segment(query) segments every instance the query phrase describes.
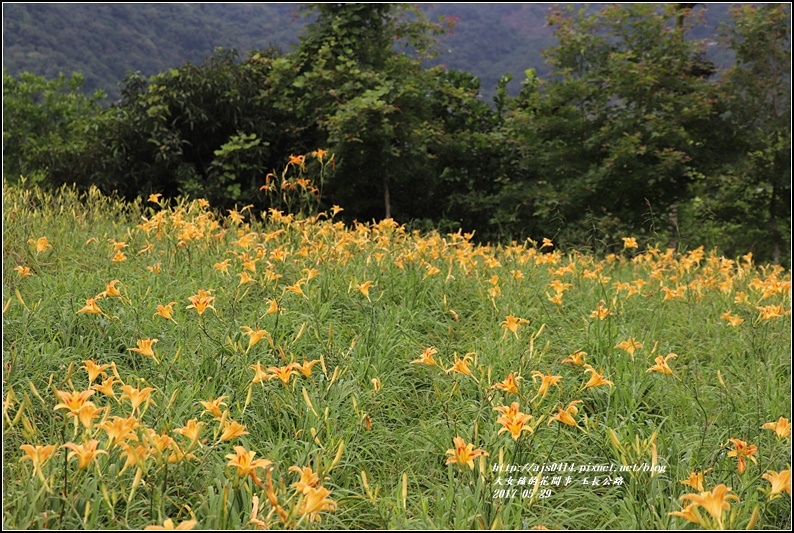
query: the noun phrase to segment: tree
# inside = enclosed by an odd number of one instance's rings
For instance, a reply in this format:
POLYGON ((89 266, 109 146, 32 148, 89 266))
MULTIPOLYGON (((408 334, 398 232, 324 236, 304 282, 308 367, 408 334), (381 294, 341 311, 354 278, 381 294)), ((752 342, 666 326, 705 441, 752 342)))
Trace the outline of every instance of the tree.
POLYGON ((62 74, 51 80, 27 72, 15 77, 3 71, 3 176, 14 184, 21 175, 34 181, 43 181, 47 179, 49 170, 52 165, 52 154, 56 152, 74 155, 82 150, 86 139, 86 131, 91 121, 101 110, 100 102, 106 97, 102 91, 97 91, 91 96, 84 95, 80 90, 83 84, 83 78, 78 72, 69 77, 62 74))
POLYGON ((269 89, 270 98, 294 110, 295 122, 289 126, 297 133, 320 142, 325 141, 337 159, 336 177, 327 188, 328 201, 344 205, 347 213, 364 219, 396 216, 403 219, 419 217, 432 206, 436 187, 431 172, 434 144, 439 134, 439 123, 432 115, 432 102, 429 96, 438 80, 436 73, 421 69, 420 58, 430 53, 432 37, 442 31, 442 26, 429 23, 422 13, 413 7, 401 4, 312 4, 306 9, 318 17, 309 27, 296 53, 278 64, 269 89), (396 50, 395 45, 401 43, 411 49, 412 55, 396 50))
POLYGON ((736 5, 730 11, 732 24, 722 26, 721 33, 728 45, 736 54, 736 65, 725 74, 724 97, 731 111, 725 115, 724 129, 731 132, 731 141, 735 148, 726 154, 726 163, 722 172, 705 185, 704 207, 715 213, 717 222, 742 229, 731 239, 734 245, 753 247, 759 257, 780 263, 781 248, 790 247, 791 189, 791 40, 790 5, 786 4, 736 5), (737 235, 745 235, 745 240, 737 240, 737 235))
POLYGON ((106 191, 115 190, 128 197, 157 192, 167 196, 184 195, 205 197, 220 208, 263 200, 257 189, 263 184, 267 173, 284 165, 293 143, 278 125, 289 121, 291 117, 279 115, 270 101, 261 96, 277 51, 254 52, 248 60, 241 62, 235 50, 219 50, 201 65, 187 64, 148 78, 132 73, 123 82, 121 100, 101 114, 86 138, 93 139, 82 153, 79 175, 75 173, 76 163, 56 153, 54 160, 61 162, 50 169, 51 178, 55 183, 76 181, 81 185, 96 184, 106 191))
POLYGON ((610 5, 593 14, 570 7, 552 10, 548 22, 554 26, 558 45, 546 51, 547 60, 555 71, 555 77, 545 82, 529 82, 506 126, 523 142, 522 151, 529 158, 521 163, 534 177, 535 212, 548 229, 550 220, 557 219, 557 228, 568 240, 581 242, 593 228, 608 242, 620 242, 619 235, 671 231, 665 222, 672 206, 688 196, 688 185, 695 179, 715 116, 713 86, 707 79, 714 70, 703 59, 704 42, 684 39, 694 17, 682 19, 675 6, 660 7, 653 4, 610 5), (532 97, 531 86, 537 86, 540 96, 532 97), (652 213, 655 225, 647 223, 652 213))

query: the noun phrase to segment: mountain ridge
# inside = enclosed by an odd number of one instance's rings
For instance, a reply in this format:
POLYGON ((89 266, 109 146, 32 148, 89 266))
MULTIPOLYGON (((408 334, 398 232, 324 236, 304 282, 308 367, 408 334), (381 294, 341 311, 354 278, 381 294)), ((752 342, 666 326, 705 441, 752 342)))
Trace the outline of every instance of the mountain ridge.
MULTIPOLYGON (((49 78, 78 71, 83 75, 85 93, 101 88, 113 98, 119 97, 119 83, 129 71, 149 76, 185 63, 200 63, 218 47, 237 49, 243 56, 250 50, 274 46, 286 54, 296 45, 307 20, 299 15, 299 4, 22 4, 3 4, 3 65, 12 76, 27 71, 49 78)), ((554 44, 553 29, 546 24, 546 15, 551 4, 422 4, 431 21, 447 16, 458 20, 453 32, 439 40, 439 58, 427 63, 466 71, 480 78, 483 97, 489 100, 494 95, 498 78, 510 72, 514 78, 508 88, 512 94, 518 91, 524 70, 534 67, 540 76, 548 74, 541 51, 554 44)), ((711 4, 699 7, 695 12, 704 12, 712 29, 727 16, 727 4, 711 4)))

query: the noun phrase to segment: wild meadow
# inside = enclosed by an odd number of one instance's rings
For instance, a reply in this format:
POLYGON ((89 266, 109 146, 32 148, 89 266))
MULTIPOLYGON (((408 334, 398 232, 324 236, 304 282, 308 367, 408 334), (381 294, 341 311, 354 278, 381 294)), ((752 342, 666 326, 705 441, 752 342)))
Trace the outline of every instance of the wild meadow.
MULTIPOLYGON (((130 202, 65 187, 56 191, 5 185, 3 193, 3 527, 17 529, 295 529, 428 528, 581 529, 781 529, 791 524, 791 275, 779 266, 756 264, 751 254, 730 258, 702 248, 673 250, 626 235, 611 254, 578 253, 545 236, 505 245, 476 245, 470 233, 419 233, 387 220, 350 226, 336 220, 341 208, 301 216, 274 209, 260 213, 247 206, 218 213, 204 200, 167 201, 157 194, 130 202)), ((312 185, 284 175, 265 192, 298 197, 312 185)))

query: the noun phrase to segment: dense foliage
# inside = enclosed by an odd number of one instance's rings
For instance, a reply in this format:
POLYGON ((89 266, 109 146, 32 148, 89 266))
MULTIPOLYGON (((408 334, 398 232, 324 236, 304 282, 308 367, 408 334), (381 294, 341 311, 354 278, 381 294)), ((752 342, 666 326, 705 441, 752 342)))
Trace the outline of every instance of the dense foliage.
MULTIPOLYGON (((130 74, 123 83, 121 101, 103 110, 92 100, 71 106, 73 121, 55 134, 39 129, 23 131, 25 120, 4 125, 4 175, 12 181, 19 172, 35 173, 50 183, 96 184, 129 197, 154 192, 203 196, 222 209, 252 203, 266 209, 281 202, 269 182, 275 169, 320 149, 331 151, 320 183, 309 191, 321 206, 343 205, 348 219, 394 218, 402 222, 475 230, 480 239, 521 239, 539 234, 559 236, 563 242, 600 251, 618 247, 623 233, 674 246, 718 246, 730 256, 751 250, 760 258, 778 261, 790 244, 790 25, 787 5, 738 6, 722 31, 726 47, 736 55, 736 66, 723 74, 706 57, 707 40, 694 39, 701 19, 685 4, 607 6, 596 12, 559 7, 548 15, 558 43, 545 51, 549 77, 527 69, 519 96, 509 96, 510 75, 501 78, 493 107, 481 101, 479 79, 465 72, 424 67, 422 61, 433 55, 435 38, 453 27, 453 19, 431 23, 421 10, 394 4, 317 4, 304 9, 314 17, 295 51, 286 55, 274 49, 253 51, 242 62, 234 51, 219 51, 200 65, 188 64, 150 78, 130 74), (53 135, 63 142, 42 142, 53 135), (26 146, 37 146, 34 159, 26 146)), ((36 98, 20 90, 14 77, 4 75, 4 112, 45 114, 63 102, 36 98)))

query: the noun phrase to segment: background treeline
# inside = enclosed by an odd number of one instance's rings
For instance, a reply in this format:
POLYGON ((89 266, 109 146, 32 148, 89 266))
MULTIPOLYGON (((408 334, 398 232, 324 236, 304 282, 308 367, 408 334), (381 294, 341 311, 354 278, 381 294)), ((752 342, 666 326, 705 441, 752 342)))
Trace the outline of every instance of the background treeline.
POLYGON ((453 28, 453 18, 434 23, 412 6, 389 4, 320 4, 306 6, 312 17, 293 53, 272 49, 251 51, 244 59, 232 50, 220 50, 200 64, 186 64, 153 76, 131 75, 122 82, 119 102, 103 108, 101 94, 83 95, 80 77, 47 79, 27 74, 14 77, 4 73, 4 177, 11 181, 21 174, 34 182, 92 184, 130 196, 155 192, 204 196, 221 209, 250 204, 263 208, 282 205, 283 196, 260 190, 270 172, 279 176, 290 156, 328 149, 335 159, 322 168, 320 207, 343 206, 348 220, 390 217, 422 227, 475 230, 480 239, 503 240, 548 236, 560 243, 601 252, 622 244, 621 236, 632 235, 648 243, 717 246, 729 256, 752 250, 758 259, 790 262, 790 12, 787 4, 736 5, 719 36, 736 65, 720 72, 706 53, 711 40, 694 38, 702 19, 690 4, 608 5, 596 11, 562 7, 548 13, 556 44, 544 51, 548 76, 530 69, 524 73, 517 96, 507 90, 510 75, 500 79, 492 106, 480 98, 480 80, 468 72, 426 66, 438 37, 453 28))

